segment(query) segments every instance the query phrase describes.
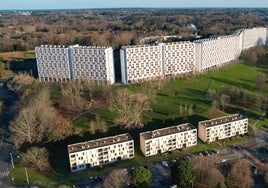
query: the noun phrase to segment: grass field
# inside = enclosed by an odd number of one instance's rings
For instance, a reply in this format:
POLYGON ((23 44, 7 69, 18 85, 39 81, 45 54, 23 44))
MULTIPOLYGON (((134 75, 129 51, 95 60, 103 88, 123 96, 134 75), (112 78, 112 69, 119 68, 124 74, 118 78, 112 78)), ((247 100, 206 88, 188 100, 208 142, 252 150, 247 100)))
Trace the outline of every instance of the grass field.
MULTIPOLYGON (((90 174, 98 174, 107 172, 114 168, 138 166, 143 165, 149 162, 154 162, 172 158, 189 153, 194 153, 221 146, 217 144, 206 144, 199 142, 198 146, 180 152, 176 151, 170 154, 150 157, 145 158, 139 148, 139 133, 145 131, 156 129, 188 122, 197 127, 198 121, 209 119, 227 114, 237 113, 246 114, 249 118, 250 122, 254 122, 259 118, 262 113, 256 106, 241 107, 238 103, 234 102, 228 105, 225 112, 220 111, 216 113, 211 113, 211 100, 206 97, 206 92, 210 89, 217 91, 232 87, 242 88, 252 95, 259 95, 255 87, 255 80, 258 74, 262 72, 267 74, 268 65, 255 66, 245 63, 237 63, 203 75, 199 75, 189 78, 183 78, 173 79, 166 81, 162 89, 157 92, 156 99, 157 102, 152 104, 153 111, 150 119, 142 129, 134 129, 130 130, 122 129, 112 123, 116 114, 109 111, 108 106, 91 114, 85 114, 73 122, 72 127, 76 135, 69 137, 62 141, 45 145, 50 150, 50 162, 54 169, 54 174, 58 178, 47 176, 48 180, 42 180, 41 175, 30 181, 60 181, 64 179, 72 182, 74 180, 78 178, 86 177, 90 174), (135 158, 131 160, 105 167, 78 173, 70 173, 67 148, 68 144, 124 133, 131 133, 135 143, 135 158), (92 136, 88 131, 88 125, 90 120, 94 118, 97 114, 106 121, 109 126, 109 131, 105 133, 98 132, 92 136), (181 116, 180 111, 181 106, 186 107, 184 106, 195 105, 192 116, 181 116)), ((19 172, 21 167, 18 165, 14 174, 17 183, 23 183, 23 178, 20 178, 19 172)), ((137 85, 125 86, 132 91, 139 91, 141 86, 137 85)), ((261 91, 266 95, 268 92, 268 85, 261 91)), ((240 142, 240 138, 232 140, 229 144, 240 142)), ((262 122, 268 123, 268 121, 265 117, 262 122)), ((246 137, 242 139, 248 139, 252 137, 246 137)))

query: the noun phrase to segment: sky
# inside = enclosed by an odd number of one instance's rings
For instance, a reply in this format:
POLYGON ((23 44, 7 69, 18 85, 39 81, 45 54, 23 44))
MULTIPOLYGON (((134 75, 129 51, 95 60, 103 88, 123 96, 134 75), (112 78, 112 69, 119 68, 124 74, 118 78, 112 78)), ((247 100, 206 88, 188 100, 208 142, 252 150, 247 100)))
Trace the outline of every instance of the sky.
POLYGON ((98 8, 128 8, 132 7, 161 8, 186 8, 209 7, 225 7, 229 8, 238 7, 249 7, 268 8, 268 0, 0 0, 0 10, 11 10, 28 9, 26 10, 33 9, 75 9, 98 8))

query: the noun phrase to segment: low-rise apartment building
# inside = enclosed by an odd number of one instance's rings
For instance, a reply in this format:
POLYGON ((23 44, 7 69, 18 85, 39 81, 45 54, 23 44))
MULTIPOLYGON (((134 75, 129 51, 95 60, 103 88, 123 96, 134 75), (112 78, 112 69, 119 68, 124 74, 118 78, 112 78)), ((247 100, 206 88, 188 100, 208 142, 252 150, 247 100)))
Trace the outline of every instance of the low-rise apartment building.
POLYGON ((207 143, 232 137, 238 135, 243 135, 248 132, 248 118, 245 117, 240 114, 233 114, 235 115, 231 115, 213 119, 199 122, 198 125, 198 136, 203 142, 207 143))
POLYGON ((134 142, 132 138, 128 133, 99 139, 90 141, 84 142, 68 145, 68 149, 70 165, 71 171, 73 172, 93 167, 110 163, 122 160, 129 159, 134 157, 134 142))
POLYGON ((183 124, 175 126, 164 128, 146 132, 140 133, 140 148, 143 153, 146 157, 149 156, 155 155, 178 149, 186 148, 197 144, 197 129, 192 125, 188 123, 187 124, 183 124))

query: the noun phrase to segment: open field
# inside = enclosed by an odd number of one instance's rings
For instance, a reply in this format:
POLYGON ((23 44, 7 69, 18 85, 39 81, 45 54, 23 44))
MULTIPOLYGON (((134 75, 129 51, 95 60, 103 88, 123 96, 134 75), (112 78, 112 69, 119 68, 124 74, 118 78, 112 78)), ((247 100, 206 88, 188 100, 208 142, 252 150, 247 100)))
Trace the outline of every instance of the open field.
POLYGON ((28 59, 35 59, 35 54, 34 50, 32 51, 20 51, 10 52, 6 52, 0 53, 0 57, 2 57, 4 61, 16 61, 28 59))

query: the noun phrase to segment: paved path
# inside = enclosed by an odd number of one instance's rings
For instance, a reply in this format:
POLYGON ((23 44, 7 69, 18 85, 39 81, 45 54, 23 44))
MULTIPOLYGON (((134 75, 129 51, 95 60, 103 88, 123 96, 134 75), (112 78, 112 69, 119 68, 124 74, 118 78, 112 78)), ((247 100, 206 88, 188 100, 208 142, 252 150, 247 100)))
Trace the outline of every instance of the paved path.
POLYGON ((5 107, 6 107, 5 111, 0 117, 0 125, 4 132, 1 142, 0 147, 0 187, 4 187, 6 188, 13 187, 9 181, 10 181, 11 171, 12 167, 11 162, 11 153, 15 158, 16 154, 16 150, 13 143, 12 142, 10 136, 10 132, 8 128, 9 124, 9 122, 13 119, 14 115, 14 113, 11 109, 13 108, 11 108, 18 99, 15 93, 7 89, 5 86, 5 81, 4 84, 0 84, 0 96, 4 101, 5 107))

